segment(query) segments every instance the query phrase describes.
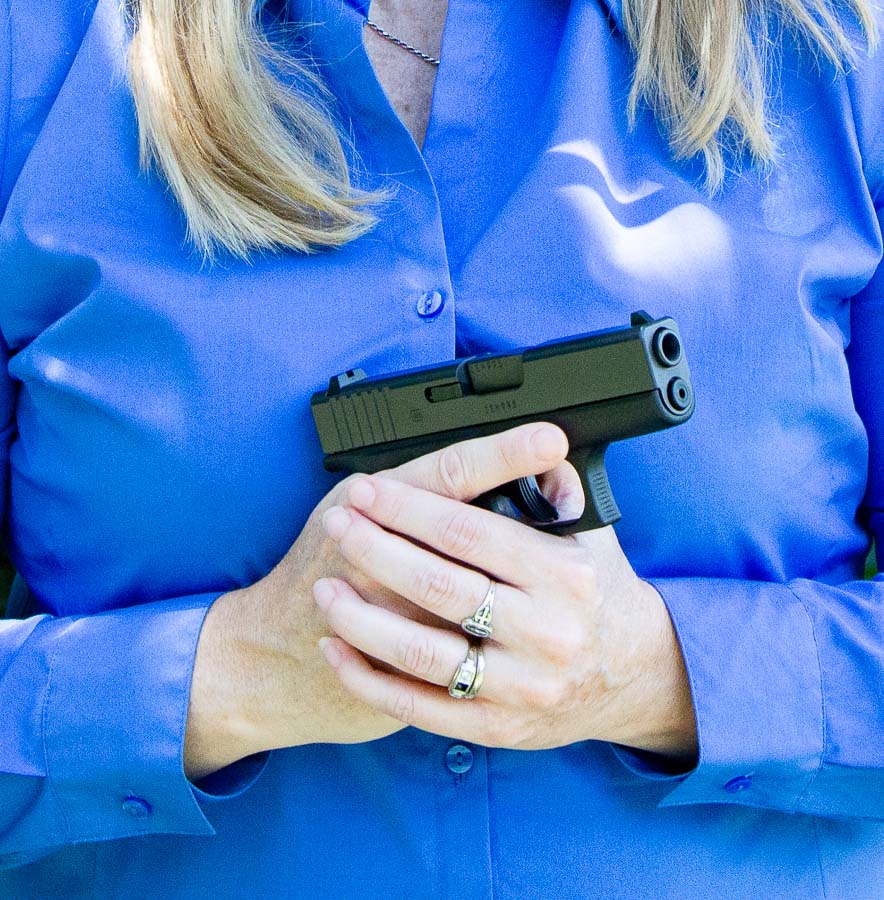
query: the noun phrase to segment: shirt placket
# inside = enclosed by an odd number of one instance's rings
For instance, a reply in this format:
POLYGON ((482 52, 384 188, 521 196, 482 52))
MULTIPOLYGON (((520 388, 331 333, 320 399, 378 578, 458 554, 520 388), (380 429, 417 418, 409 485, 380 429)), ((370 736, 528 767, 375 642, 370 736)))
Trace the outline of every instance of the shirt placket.
MULTIPOLYGON (((450 359, 455 356, 455 303, 439 200, 434 180, 425 158, 394 111, 374 73, 362 43, 367 4, 314 1, 308 5, 328 22, 328 28, 315 29, 313 55, 328 63, 328 78, 337 97, 343 98, 361 158, 364 188, 394 187, 394 195, 379 208, 380 224, 368 239, 385 241, 390 254, 391 268, 387 289, 402 293, 402 349, 408 354, 403 367, 450 359)), ((487 751, 482 747, 412 730, 414 765, 429 766, 435 808, 433 845, 439 897, 492 897, 487 751)), ((442 63, 437 74, 436 93, 465 89, 468 75, 459 64, 457 27, 468 24, 464 4, 450 2, 442 52, 451 52, 451 64, 442 63)))

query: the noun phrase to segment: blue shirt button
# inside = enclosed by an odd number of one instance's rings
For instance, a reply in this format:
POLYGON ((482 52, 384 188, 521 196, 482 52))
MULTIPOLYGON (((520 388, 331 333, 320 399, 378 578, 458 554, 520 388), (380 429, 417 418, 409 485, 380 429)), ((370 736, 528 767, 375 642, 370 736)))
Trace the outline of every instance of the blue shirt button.
POLYGON ((732 794, 741 792, 751 787, 752 785, 752 777, 748 775, 733 778, 724 785, 724 790, 728 793, 732 794))
POLYGON ((442 309, 444 305, 444 295, 438 290, 435 289, 424 292, 417 301, 417 311, 420 316, 426 318, 432 317, 438 314, 442 309))
POLYGON ((133 796, 129 796, 124 799, 122 803, 122 809, 128 814, 134 818, 147 818, 152 812, 152 807, 147 801, 141 798, 133 796))
POLYGON ((446 754, 446 764, 450 771, 456 774, 461 774, 469 771, 473 764, 473 751, 468 747, 461 744, 455 744, 450 747, 446 754))

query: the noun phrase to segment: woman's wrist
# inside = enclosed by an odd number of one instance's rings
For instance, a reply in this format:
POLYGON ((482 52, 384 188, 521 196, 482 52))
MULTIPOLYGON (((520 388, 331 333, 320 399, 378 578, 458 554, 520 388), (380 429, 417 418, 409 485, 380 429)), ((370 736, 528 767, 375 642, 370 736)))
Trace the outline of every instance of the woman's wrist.
POLYGON ((184 748, 184 770, 190 780, 195 781, 266 748, 260 746, 259 729, 255 720, 257 709, 254 701, 256 690, 250 670, 248 653, 244 651, 243 631, 237 624, 244 611, 246 590, 238 590, 221 595, 208 611, 198 642, 190 693, 184 748))
POLYGON ((671 757, 690 765, 697 759, 698 748, 695 716, 686 667, 673 624, 659 592, 648 582, 640 581, 637 590, 639 602, 635 608, 641 612, 630 642, 629 665, 632 672, 619 703, 617 723, 607 739, 623 745, 671 757))

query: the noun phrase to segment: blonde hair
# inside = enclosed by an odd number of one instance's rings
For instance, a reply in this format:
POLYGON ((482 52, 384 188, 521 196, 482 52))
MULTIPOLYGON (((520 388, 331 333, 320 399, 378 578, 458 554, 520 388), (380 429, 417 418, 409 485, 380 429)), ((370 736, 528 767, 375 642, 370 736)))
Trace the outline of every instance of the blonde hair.
MULTIPOLYGON (((158 167, 185 213, 189 238, 208 260, 221 248, 245 259, 255 250, 311 251, 340 246, 368 231, 377 221, 372 209, 384 196, 360 191, 351 185, 345 145, 333 118, 327 90, 306 61, 284 57, 272 48, 256 18, 254 0, 127 0, 135 32, 129 53, 129 74, 138 118, 142 168, 158 167)), ((636 58, 627 111, 631 128, 641 103, 647 104, 667 132, 675 160, 703 154, 706 190, 713 195, 724 184, 726 152, 749 153, 755 165, 767 166, 777 158, 765 88, 772 42, 766 32, 753 38, 753 25, 766 24, 770 13, 840 72, 856 61, 857 51, 831 0, 623 0, 624 25, 636 58)), ((879 37, 870 0, 848 0, 842 4, 860 27, 870 51, 879 37)))
MULTIPOLYGON (((778 152, 771 133, 765 80, 775 66, 769 57, 778 51, 780 42, 767 33, 774 26, 791 29, 818 61, 820 53, 840 74, 857 61, 857 51, 830 0, 641 0, 624 0, 624 23, 637 57, 628 104, 629 123, 633 127, 639 102, 646 101, 666 129, 674 159, 685 159, 702 152, 706 172, 705 187, 712 196, 722 187, 725 175, 724 153, 731 150, 737 157, 747 150, 755 165, 763 168, 774 163, 778 152), (753 27, 761 33, 754 37, 753 27)), ((870 0, 849 0, 841 4, 862 29, 869 52, 873 51, 879 38, 870 0)))

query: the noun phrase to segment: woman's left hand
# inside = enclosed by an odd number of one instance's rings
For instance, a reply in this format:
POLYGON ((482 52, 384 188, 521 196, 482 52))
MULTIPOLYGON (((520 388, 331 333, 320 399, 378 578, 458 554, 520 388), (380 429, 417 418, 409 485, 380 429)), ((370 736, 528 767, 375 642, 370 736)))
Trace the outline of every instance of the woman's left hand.
MULTIPOLYGON (((457 626, 476 612, 494 579, 493 635, 482 641, 485 660, 484 680, 475 700, 452 699, 446 688, 469 650, 470 638, 458 630, 423 624, 368 603, 345 581, 327 578, 316 583, 313 593, 335 636, 321 641, 323 652, 348 691, 385 714, 423 730, 488 746, 531 749, 556 747, 587 739, 605 740, 690 760, 697 752, 694 716, 684 664, 669 616, 658 592, 634 573, 611 526, 567 538, 550 535, 495 513, 376 475, 352 480, 346 506, 336 506, 325 513, 325 527, 349 563, 416 605, 457 626)), ((580 487, 573 469, 563 462, 546 478, 557 501, 580 487)), ((560 431, 550 428, 562 447, 562 461, 568 451, 560 431)))

